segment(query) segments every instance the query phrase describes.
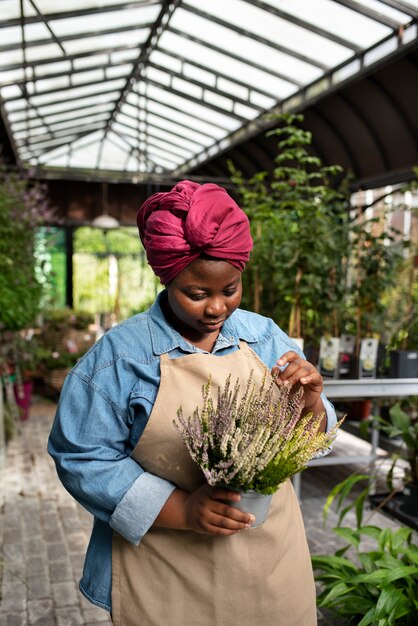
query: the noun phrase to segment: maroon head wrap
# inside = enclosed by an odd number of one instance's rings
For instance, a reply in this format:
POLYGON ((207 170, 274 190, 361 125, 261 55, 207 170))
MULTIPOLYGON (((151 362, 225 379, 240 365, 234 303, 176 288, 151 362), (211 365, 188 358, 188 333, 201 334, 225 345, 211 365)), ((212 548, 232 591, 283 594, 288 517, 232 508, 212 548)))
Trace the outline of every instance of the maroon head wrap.
POLYGON ((154 272, 160 279, 162 284, 167 284, 186 267, 203 253, 228 262, 241 271, 248 260, 252 245, 248 218, 243 211, 228 194, 225 189, 211 183, 201 185, 187 180, 179 183, 169 192, 154 193, 140 208, 136 217, 141 240, 146 250, 148 261, 154 272))

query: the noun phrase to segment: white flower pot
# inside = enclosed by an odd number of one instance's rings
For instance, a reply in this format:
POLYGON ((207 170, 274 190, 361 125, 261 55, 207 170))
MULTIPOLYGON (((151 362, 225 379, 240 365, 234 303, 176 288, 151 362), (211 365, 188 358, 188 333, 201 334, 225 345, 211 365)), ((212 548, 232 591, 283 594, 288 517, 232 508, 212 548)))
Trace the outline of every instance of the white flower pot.
POLYGON ((232 506, 255 516, 255 520, 251 527, 254 528, 262 524, 267 517, 269 510, 273 494, 262 494, 252 490, 247 491, 239 491, 241 498, 239 502, 233 501, 228 501, 232 506))

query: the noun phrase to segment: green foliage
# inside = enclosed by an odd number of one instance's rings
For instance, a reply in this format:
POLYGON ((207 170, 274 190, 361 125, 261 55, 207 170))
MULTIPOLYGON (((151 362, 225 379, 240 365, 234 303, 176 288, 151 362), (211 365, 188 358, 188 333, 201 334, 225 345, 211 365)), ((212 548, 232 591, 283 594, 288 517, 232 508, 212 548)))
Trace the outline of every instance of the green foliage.
POLYGON ((403 449, 400 453, 392 455, 393 463, 388 476, 388 486, 393 489, 392 478, 394 468, 400 459, 404 459, 408 462, 409 468, 405 475, 404 482, 418 485, 418 417, 416 407, 417 398, 413 398, 411 403, 403 409, 400 401, 396 403, 389 409, 389 420, 379 417, 373 418, 379 423, 379 428, 391 438, 400 438, 404 445, 403 449))
POLYGON ((44 370, 48 370, 72 368, 85 353, 85 350, 80 351, 73 353, 66 351, 54 351, 52 352, 46 349, 41 349, 39 353, 41 366, 44 370))
POLYGON ((364 475, 353 475, 335 487, 329 495, 324 511, 325 520, 331 505, 337 498, 337 509, 340 513, 337 527, 332 530, 348 543, 334 554, 336 555, 313 555, 312 560, 317 580, 321 585, 321 591, 318 597, 318 606, 327 608, 337 616, 347 618, 350 624, 361 626, 413 626, 416 622, 418 607, 418 546, 413 542, 413 529, 403 528, 394 531, 363 523, 364 500, 368 492, 368 486, 348 505, 344 507, 344 502, 355 485, 369 478, 364 475), (350 509, 355 509, 357 514, 357 525, 356 529, 341 526, 343 520, 350 509), (374 550, 362 550, 363 538, 371 539, 375 545, 374 550))
POLYGON ((268 134, 278 138, 278 149, 272 179, 268 179, 266 171, 258 173, 247 183, 231 163, 233 181, 241 198, 241 204, 249 217, 255 244, 248 270, 244 275, 244 305, 272 317, 283 327, 289 327, 290 336, 316 337, 326 332, 332 333, 339 319, 345 287, 346 262, 349 249, 348 230, 348 211, 349 199, 346 183, 338 184, 337 177, 341 178, 342 169, 338 166, 324 167, 319 159, 310 155, 311 134, 298 126, 304 117, 286 114, 277 118, 283 124, 268 134))
POLYGON ((73 310, 64 306, 63 308, 55 308, 44 310, 44 322, 47 328, 52 330, 65 331, 66 329, 71 328, 83 330, 88 328, 88 326, 94 322, 94 318, 93 314, 87 311, 79 310, 73 310))
POLYGON ((140 242, 136 228, 125 227, 103 233, 100 229, 83 227, 76 229, 74 236, 74 307, 111 315, 113 321, 119 321, 147 308, 154 299, 160 287, 151 269, 146 262, 144 250, 140 242))
POLYGON ((23 328, 31 324, 38 313, 42 292, 42 287, 36 272, 36 262, 34 254, 34 236, 35 228, 46 215, 45 198, 42 189, 29 183, 15 174, 8 174, 0 169, 0 327, 14 330, 23 328))
POLYGON ((393 288, 397 285, 401 269, 404 262, 403 251, 404 246, 402 241, 397 241, 398 231, 388 226, 382 231, 379 225, 380 218, 364 219, 360 215, 351 226, 351 241, 352 251, 350 259, 351 284, 347 291, 345 301, 349 316, 355 323, 352 330, 358 338, 383 332, 387 315, 387 300, 393 297, 393 288))

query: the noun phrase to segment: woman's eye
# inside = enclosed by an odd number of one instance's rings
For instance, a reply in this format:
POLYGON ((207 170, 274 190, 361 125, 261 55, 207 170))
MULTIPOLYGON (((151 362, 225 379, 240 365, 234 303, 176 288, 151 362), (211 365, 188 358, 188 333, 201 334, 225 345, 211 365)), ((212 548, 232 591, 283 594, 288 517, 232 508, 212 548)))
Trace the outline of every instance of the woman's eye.
POLYGON ((201 300, 205 298, 206 297, 205 294, 189 294, 189 298, 193 300, 201 300))
POLYGON ((236 289, 232 289, 234 290, 229 290, 224 292, 224 294, 226 297, 230 297, 234 295, 236 293, 236 289))

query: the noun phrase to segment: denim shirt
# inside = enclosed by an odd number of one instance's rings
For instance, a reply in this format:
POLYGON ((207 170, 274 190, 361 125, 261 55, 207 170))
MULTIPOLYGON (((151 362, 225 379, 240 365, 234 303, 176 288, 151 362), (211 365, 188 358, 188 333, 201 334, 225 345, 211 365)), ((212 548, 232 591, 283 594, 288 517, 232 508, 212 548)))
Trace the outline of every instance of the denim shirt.
MULTIPOLYGON (((80 590, 91 602, 111 611, 111 554, 113 529, 130 542, 137 545, 153 523, 176 485, 145 471, 130 455, 138 442, 150 416, 158 391, 160 379, 160 354, 169 353, 170 358, 178 358, 186 354, 202 351, 185 340, 165 319, 159 302, 168 295, 163 291, 149 310, 125 321, 107 332, 77 364, 66 378, 48 443, 48 451, 54 458, 60 480, 73 497, 94 516, 93 528, 86 556, 80 590)), ((272 320, 238 308, 224 323, 212 353, 221 356, 237 350, 240 339, 245 341, 270 370, 281 355, 290 350, 303 354, 294 343, 272 320)), ((336 424, 336 415, 333 407, 323 395, 327 416, 327 430, 336 424)))

